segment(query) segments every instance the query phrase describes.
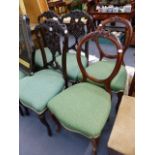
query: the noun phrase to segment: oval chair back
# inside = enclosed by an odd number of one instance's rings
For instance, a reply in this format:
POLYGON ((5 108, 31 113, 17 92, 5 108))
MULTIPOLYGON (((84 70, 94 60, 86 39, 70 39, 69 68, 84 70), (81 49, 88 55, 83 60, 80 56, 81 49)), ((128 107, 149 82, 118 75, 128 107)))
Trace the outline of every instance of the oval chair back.
MULTIPOLYGON (((88 34, 84 37, 83 37, 78 46, 77 51, 77 58, 78 64, 82 74, 83 80, 84 81, 88 81, 90 80, 94 82, 95 83, 99 84, 104 85, 105 89, 111 94, 111 85, 110 87, 111 82, 113 79, 117 74, 121 66, 123 57, 123 48, 121 43, 118 38, 113 35, 108 31, 106 31, 103 29, 99 29, 95 31, 88 34), (102 38, 101 37, 109 40, 115 45, 116 49, 117 52, 115 56, 116 60, 116 62, 113 70, 112 71, 109 76, 104 79, 99 79, 95 77, 94 77, 88 73, 84 67, 83 67, 81 59, 81 51, 82 47, 85 43, 89 41, 93 41, 98 49, 98 51, 100 51, 99 44, 96 40, 98 40, 98 38, 102 38)), ((104 68, 103 69, 104 71, 104 68)))
MULTIPOLYGON (((133 29, 130 21, 126 19, 121 17, 115 16, 116 17, 112 17, 105 20, 101 22, 97 28, 98 30, 102 29, 106 29, 108 31, 112 33, 113 29, 114 28, 110 29, 106 28, 109 26, 106 26, 112 23, 119 23, 123 25, 124 27, 124 38, 125 38, 123 42, 122 41, 123 49, 123 55, 124 55, 130 44, 132 39, 133 29)), ((109 55, 105 55, 103 51, 102 52, 101 54, 100 52, 100 58, 101 60, 104 56, 110 58, 115 58, 115 56, 109 55)), ((118 30, 119 32, 119 27, 118 30)))
POLYGON ((19 20, 19 65, 23 72, 25 72, 27 74, 31 75, 34 71, 35 70, 34 63, 34 52, 35 50, 31 35, 30 25, 28 24, 30 24, 30 20, 29 20, 28 16, 24 15, 25 16, 20 15, 19 20))

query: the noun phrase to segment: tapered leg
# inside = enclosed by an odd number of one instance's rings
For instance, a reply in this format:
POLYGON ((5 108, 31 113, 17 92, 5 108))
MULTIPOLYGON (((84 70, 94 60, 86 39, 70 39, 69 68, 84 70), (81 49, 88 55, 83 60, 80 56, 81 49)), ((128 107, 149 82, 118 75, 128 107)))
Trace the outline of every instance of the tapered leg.
POLYGON ((62 127, 61 126, 61 125, 57 119, 52 113, 51 116, 53 120, 57 126, 57 127, 56 131, 59 132, 60 132, 62 127))
POLYGON ((92 139, 91 141, 92 145, 92 149, 93 155, 97 155, 97 148, 99 144, 99 138, 95 138, 97 139, 92 139))
POLYGON ((24 115, 23 111, 20 105, 19 106, 19 111, 21 116, 25 116, 24 115))
POLYGON ((39 115, 39 118, 42 124, 47 128, 48 134, 50 136, 52 136, 52 132, 50 127, 46 119, 45 114, 44 112, 43 114, 39 115))
POLYGON ((119 107, 123 94, 123 92, 120 92, 116 95, 118 95, 118 101, 116 107, 116 114, 118 111, 119 107))

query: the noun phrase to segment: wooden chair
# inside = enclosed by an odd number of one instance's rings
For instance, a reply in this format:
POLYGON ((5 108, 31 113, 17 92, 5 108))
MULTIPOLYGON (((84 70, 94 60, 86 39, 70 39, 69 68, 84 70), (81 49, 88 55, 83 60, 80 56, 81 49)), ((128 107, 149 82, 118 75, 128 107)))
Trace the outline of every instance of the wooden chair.
MULTIPOLYGON (((74 10, 67 14, 63 16, 62 15, 61 22, 65 24, 66 24, 68 31, 69 34, 68 41, 67 53, 63 53, 65 54, 63 62, 64 69, 63 70, 66 74, 67 77, 70 82, 75 83, 78 81, 78 75, 80 72, 76 58, 77 47, 80 39, 85 35, 94 29, 93 21, 91 17, 85 12, 77 10, 74 10)), ((86 67, 88 64, 88 44, 86 44, 82 49, 84 55, 80 58, 82 58, 83 65, 86 67)), ((59 63, 61 59, 61 57, 62 56, 58 57, 59 63)))
MULTIPOLYGON (((117 75, 122 63, 123 55, 123 49, 121 44, 119 40, 114 36, 111 33, 107 32, 103 29, 99 29, 84 36, 79 43, 77 49, 77 58, 78 64, 82 73, 82 82, 70 87, 59 94, 52 100, 48 102, 48 108, 51 113, 54 114, 63 126, 65 128, 69 130, 80 134, 85 136, 91 140, 93 147, 93 154, 96 155, 97 153, 97 146, 99 143, 99 139, 108 118, 110 113, 111 107, 111 83, 113 79, 117 75), (98 42, 94 41, 101 37, 106 38, 113 42, 116 47, 117 54, 115 55, 116 59, 116 63, 111 71, 107 77, 103 78, 96 78, 89 74, 83 65, 82 60, 81 54, 82 48, 87 42, 94 42, 98 47, 98 42), (104 85, 105 89, 98 86, 96 84, 104 85), (94 84, 88 82, 88 79, 94 82, 94 84)), ((102 67, 103 71, 106 68, 102 67)))
POLYGON ((48 133, 49 136, 52 136, 52 132, 48 123, 46 120, 45 112, 47 111, 47 104, 49 100, 50 100, 56 95, 63 90, 64 86, 64 80, 62 74, 54 70, 50 69, 44 69, 37 72, 33 72, 35 71, 34 58, 35 48, 34 48, 31 36, 29 24, 29 18, 25 16, 20 16, 20 49, 19 60, 20 68, 28 75, 22 79, 20 79, 19 84, 19 94, 20 104, 23 106, 32 110, 38 115, 41 122, 46 126, 48 133))
MULTIPOLYGON (((95 41, 100 54, 99 55, 99 61, 98 62, 87 67, 86 70, 87 72, 97 78, 102 78, 107 77, 112 70, 115 63, 116 55, 114 54, 109 54, 108 51, 101 47, 101 43, 100 39, 96 39, 95 41), (105 68, 104 70, 102 69, 105 68)), ((132 37, 132 27, 129 21, 123 18, 119 17, 116 16, 116 17, 109 18, 101 22, 97 29, 99 30, 104 29, 108 31, 109 33, 113 33, 111 29, 106 29, 106 26, 113 22, 118 22, 125 25, 125 39, 123 43, 123 52, 122 54, 124 58, 124 56, 126 51, 130 44, 132 37)), ((111 83, 111 88, 113 92, 117 93, 118 97, 118 103, 116 109, 117 110, 122 96, 125 89, 126 82, 127 78, 127 72, 126 72, 124 60, 122 58, 122 64, 120 69, 118 73, 111 83)), ((79 77, 81 79, 82 77, 83 76, 79 77)))

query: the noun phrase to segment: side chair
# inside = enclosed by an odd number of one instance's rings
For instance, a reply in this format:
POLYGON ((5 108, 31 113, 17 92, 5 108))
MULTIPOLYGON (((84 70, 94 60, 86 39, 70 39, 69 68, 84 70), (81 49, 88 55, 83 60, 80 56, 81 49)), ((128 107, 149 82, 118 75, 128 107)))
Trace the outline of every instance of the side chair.
MULTIPOLYGON (((118 101, 116 107, 116 111, 118 110, 119 104, 123 95, 123 93, 125 89, 127 77, 127 73, 125 68, 124 57, 125 53, 129 46, 132 38, 132 34, 133 30, 130 21, 127 20, 123 18, 116 16, 115 17, 109 18, 101 22, 101 24, 96 28, 99 30, 104 29, 110 33, 111 33, 114 35, 112 32, 112 30, 106 29, 106 26, 110 24, 110 23, 117 22, 122 24, 123 26, 124 24, 125 34, 125 38, 123 43, 122 41, 123 50, 123 54, 122 52, 123 58, 121 64, 122 64, 120 69, 118 73, 112 81, 111 84, 111 88, 113 92, 117 94, 118 98, 118 101)), ((101 47, 100 38, 96 38, 96 40, 94 40, 96 43, 97 47, 99 51, 99 61, 93 64, 89 65, 86 69, 87 72, 97 78, 103 78, 107 77, 112 70, 115 65, 115 59, 117 58, 115 54, 108 53, 110 52, 104 49, 106 48, 102 48, 103 44, 101 47)), ((80 74, 79 79, 82 79, 82 75, 81 76, 80 74)), ((121 41, 119 38, 118 39, 121 41)))
MULTIPOLYGON (((111 108, 111 83, 117 74, 120 69, 122 63, 123 55, 123 49, 121 44, 119 40, 115 36, 108 32, 103 29, 99 29, 84 36, 79 43, 77 49, 77 61, 82 74, 82 80, 81 82, 70 87, 66 89, 55 97, 50 101, 48 103, 48 108, 51 113, 55 115, 55 116, 59 121, 62 126, 68 130, 73 132, 78 133, 90 139, 93 147, 93 155, 97 155, 97 148, 101 134, 110 114, 111 108), (99 38, 104 38, 110 40, 116 47, 116 63, 107 77, 103 76, 99 78, 95 77, 89 73, 87 71, 83 65, 82 60, 81 52, 84 45, 88 42, 94 42, 98 46, 96 40, 99 38), (98 86, 97 84, 104 85, 104 88, 98 86), (95 83, 90 83, 89 80, 93 81, 95 83)), ((90 46, 88 46, 88 51, 91 51, 90 46)), ((103 72, 107 68, 102 67, 103 72)))
POLYGON ((20 16, 20 27, 19 25, 20 31, 20 49, 19 60, 20 68, 28 75, 22 79, 19 80, 19 96, 20 104, 25 107, 32 110, 33 111, 38 115, 40 120, 43 125, 47 128, 48 134, 50 137, 52 134, 52 132, 48 123, 46 119, 45 113, 47 110, 47 105, 48 101, 52 99, 52 98, 63 90, 65 82, 63 77, 62 74, 53 69, 45 69, 35 72, 34 57, 35 49, 32 40, 30 28, 29 24, 30 22, 28 17, 26 16, 20 16))

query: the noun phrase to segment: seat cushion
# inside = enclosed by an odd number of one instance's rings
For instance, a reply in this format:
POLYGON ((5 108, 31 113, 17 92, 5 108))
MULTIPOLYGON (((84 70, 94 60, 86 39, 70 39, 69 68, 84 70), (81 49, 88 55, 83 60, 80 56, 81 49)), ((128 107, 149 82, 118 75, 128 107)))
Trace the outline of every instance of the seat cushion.
POLYGON ((25 77, 27 75, 25 73, 20 70, 19 71, 19 80, 25 77))
MULTIPOLYGON (((107 60, 109 61, 103 60, 105 61, 98 61, 98 62, 91 65, 86 68, 86 71, 91 75, 99 79, 106 79, 112 72, 114 68, 115 64, 115 63, 116 62, 112 61, 107 60)), ((111 83, 111 89, 116 92, 123 91, 124 91, 126 83, 127 77, 127 73, 125 67, 122 65, 118 73, 114 78, 111 83)), ((82 74, 80 74, 79 77, 80 81, 82 78, 82 74)), ((91 82, 90 79, 89 81, 91 82)))
MULTIPOLYGON (((35 64, 40 67, 43 67, 43 61, 41 53, 41 50, 39 49, 38 48, 35 52, 35 64)), ((47 60, 47 62, 50 62, 52 59, 52 54, 49 48, 46 47, 44 48, 47 60)))
MULTIPOLYGON (((73 53, 69 53, 68 51, 67 56, 67 74, 69 78, 73 80, 77 80, 78 78, 79 73, 80 75, 80 70, 78 64, 76 56, 77 55, 73 53)), ((87 58, 85 56, 81 56, 82 63, 85 68, 87 65, 87 58)), ((56 58, 56 59, 59 65, 62 66, 62 57, 61 55, 56 58)))
POLYGON ((46 106, 49 100, 53 98, 56 95, 63 89, 64 85, 64 81, 61 74, 56 72, 57 71, 49 70, 41 70, 43 71, 36 72, 33 76, 29 76, 22 79, 19 83, 19 97, 22 103, 27 107, 28 107, 33 110, 37 113, 40 114, 46 110, 46 106))
POLYGON ((109 115, 111 108, 111 98, 109 94, 102 88, 92 84, 84 82, 86 83, 83 83, 77 84, 65 90, 51 100, 48 104, 48 109, 57 117, 60 122, 65 128, 70 130, 81 134, 89 138, 95 138, 99 136, 101 136, 100 135, 109 115))

